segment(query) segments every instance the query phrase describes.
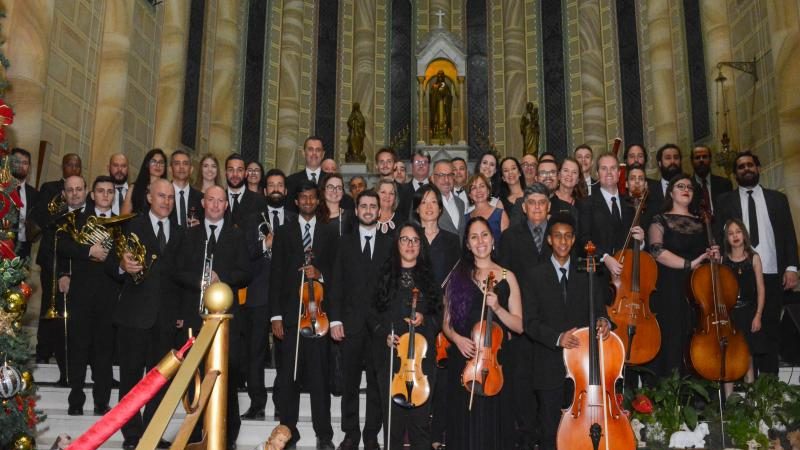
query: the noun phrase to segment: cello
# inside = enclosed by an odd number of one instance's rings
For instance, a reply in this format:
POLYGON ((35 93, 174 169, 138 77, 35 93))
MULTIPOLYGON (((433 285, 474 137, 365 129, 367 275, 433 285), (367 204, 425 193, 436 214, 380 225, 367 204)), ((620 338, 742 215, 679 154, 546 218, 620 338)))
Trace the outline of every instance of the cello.
POLYGON ((400 336, 397 346, 397 350, 400 361, 399 371, 394 376, 390 387, 392 401, 399 406, 410 409, 420 406, 428 400, 430 393, 430 385, 427 378, 422 369, 422 361, 426 356, 428 347, 427 340, 421 335, 417 335, 413 321, 416 316, 416 307, 420 291, 415 287, 412 291, 412 298, 410 314, 408 321, 408 332, 400 336))
MULTIPOLYGON (((693 271, 690 278, 691 297, 698 306, 698 323, 690 343, 690 357, 692 365, 699 375, 708 380, 726 382, 737 380, 745 375, 749 366, 750 353, 744 335, 736 329, 730 317, 730 311, 736 303, 739 291, 737 278, 732 269, 712 259, 709 264, 703 264, 693 271)), ((715 243, 711 228, 711 213, 706 209, 703 214, 709 245, 713 247, 715 243)))
POLYGON ((486 281, 480 320, 473 327, 471 333, 471 339, 476 345, 476 355, 466 363, 461 376, 461 383, 470 393, 469 411, 471 411, 474 395, 489 396, 497 395, 503 387, 504 381, 503 372, 497 357, 503 341, 503 330, 494 320, 494 315, 492 310, 486 306, 486 298, 488 293, 493 290, 495 282, 494 272, 490 272, 486 281))
POLYGON ((581 341, 577 347, 563 350, 563 355, 568 377, 574 381, 575 389, 572 404, 562 415, 557 434, 557 448, 573 450, 632 450, 636 448, 636 442, 633 431, 627 416, 618 402, 615 387, 616 380, 622 377, 622 369, 624 365, 624 347, 620 338, 615 333, 609 333, 608 338, 604 340, 597 337, 593 280, 597 262, 594 244, 590 241, 586 246, 585 269, 588 273, 589 285, 589 327, 579 329, 573 334, 581 341))
MULTIPOLYGON (((651 294, 655 289, 658 274, 656 262, 650 254, 640 250, 641 241, 632 238, 632 232, 629 231, 624 246, 614 256, 623 266, 618 286, 612 284, 615 294, 614 303, 606 308, 609 317, 618 327, 614 332, 622 340, 625 350, 625 362, 629 364, 642 364, 654 359, 661 346, 661 334, 658 322, 650 308, 649 299, 651 294), (632 239, 632 248, 627 248, 632 239)), ((630 191, 636 205, 636 210, 632 227, 638 225, 647 197, 648 191, 630 191)))
MULTIPOLYGON (((324 288, 321 282, 314 278, 306 278, 305 274, 305 270, 302 270, 301 282, 299 291, 298 318, 297 332, 295 346, 294 378, 296 381, 299 351, 299 339, 301 335, 306 338, 320 338, 326 335, 329 330, 329 320, 322 308, 322 304, 324 295, 324 288)), ((313 261, 313 254, 311 249, 307 249, 305 255, 304 268, 311 265, 313 261)))

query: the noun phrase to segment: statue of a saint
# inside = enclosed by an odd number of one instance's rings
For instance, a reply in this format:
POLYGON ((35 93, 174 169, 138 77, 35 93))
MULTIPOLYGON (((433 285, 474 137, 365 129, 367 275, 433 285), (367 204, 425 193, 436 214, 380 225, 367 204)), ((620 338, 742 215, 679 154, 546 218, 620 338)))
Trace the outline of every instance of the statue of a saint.
POLYGON ((536 108, 532 102, 528 102, 526 106, 526 112, 521 116, 520 129, 522 135, 523 141, 524 154, 531 154, 538 157, 538 150, 540 129, 539 125, 538 108, 536 108))
POLYGON ((360 103, 353 103, 352 110, 347 122, 349 132, 348 139, 348 149, 346 155, 346 162, 365 163, 366 157, 364 153, 365 127, 365 121, 364 117, 360 111, 360 103))
POLYGON ((443 71, 441 69, 431 82, 429 97, 430 107, 430 133, 432 141, 439 140, 441 145, 447 140, 451 139, 452 123, 451 119, 452 111, 452 95, 443 71))

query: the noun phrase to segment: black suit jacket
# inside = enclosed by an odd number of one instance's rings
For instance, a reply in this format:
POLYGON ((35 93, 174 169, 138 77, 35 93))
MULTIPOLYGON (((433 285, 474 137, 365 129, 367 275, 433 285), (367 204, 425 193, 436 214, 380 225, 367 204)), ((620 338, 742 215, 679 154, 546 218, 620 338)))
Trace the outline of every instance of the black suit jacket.
MULTIPOLYGON (((711 199, 714 210, 716 211, 719 199, 724 194, 733 190, 732 182, 727 178, 711 174, 710 177, 711 199)), ((694 180, 702 187, 702 182, 699 182, 695 176, 694 180)), ((702 192, 701 197, 702 199, 702 192)))
POLYGON ((597 248, 597 255, 601 256, 605 254, 613 255, 616 251, 620 250, 624 244, 625 239, 633 221, 635 211, 631 205, 618 196, 618 205, 621 211, 622 219, 622 228, 615 227, 611 212, 599 188, 587 198, 581 200, 578 205, 580 227, 578 233, 579 253, 583 254, 583 249, 586 243, 591 240, 597 248))
MULTIPOLYGON (((288 209, 296 213, 298 209, 295 203, 297 197, 296 190, 304 181, 312 181, 308 177, 305 168, 286 177, 286 183, 287 195, 285 204, 288 209)), ((317 180, 317 186, 323 174, 320 170, 320 174, 317 180)))
POLYGON ((411 215, 411 211, 413 206, 413 199, 415 192, 412 181, 404 184, 396 184, 396 186, 398 197, 398 205, 397 212, 404 221, 408 221, 411 215))
MULTIPOLYGON (((259 232, 258 227, 264 222, 261 214, 250 215, 244 228, 245 240, 247 245, 250 262, 250 267, 252 278, 247 290, 245 307, 260 307, 269 305, 269 299, 268 295, 271 263, 272 259, 271 252, 264 252, 262 243, 259 239, 259 232)), ((284 208, 284 223, 298 220, 296 214, 284 208)), ((269 219, 271 219, 268 211, 264 211, 264 215, 269 219)))
MULTIPOLYGON (((106 311, 110 317, 119 294, 119 284, 105 272, 105 262, 92 260, 89 256, 90 245, 77 243, 68 233, 59 233, 58 256, 67 259, 71 275, 69 294, 69 311, 84 311, 93 310, 106 311)), ((89 217, 94 215, 94 211, 85 211, 76 217, 76 226, 80 229, 86 222, 89 217)), ((110 253, 114 251, 113 247, 110 253)))
POLYGON ((38 233, 32 229, 34 221, 33 223, 31 216, 39 200, 39 191, 29 184, 25 183, 24 187, 26 199, 25 205, 26 209, 26 218, 25 223, 19 224, 20 228, 25 227, 26 235, 26 242, 32 242, 37 237, 38 233))
MULTIPOLYGON (((563 360, 563 349, 556 345, 560 334, 574 327, 580 328, 589 326, 588 274, 576 272, 577 260, 571 259, 568 275, 567 302, 563 301, 557 271, 549 260, 527 271, 526 276, 520 277, 523 300, 523 309, 524 331, 534 342, 534 358, 537 368, 537 376, 531 378, 534 389, 555 389, 563 386, 566 372, 563 360)), ((608 295, 608 279, 602 275, 595 275, 594 283, 595 301, 595 313, 597 318, 606 317, 605 306, 608 295)))
MULTIPOLYGON (((205 224, 201 224, 186 231, 186 236, 178 253, 176 266, 173 272, 175 280, 182 289, 182 304, 179 318, 186 320, 189 326, 198 327, 200 323, 199 311, 200 291, 206 245, 207 236, 205 224)), ((225 220, 221 229, 213 253, 213 271, 217 273, 220 281, 229 285, 236 295, 239 288, 245 287, 251 278, 250 264, 243 231, 225 220)), ((234 300, 232 307, 228 312, 232 313, 238 309, 238 301, 234 300)))
MULTIPOLYGON (((286 221, 275 233, 270 274, 270 283, 269 298, 271 317, 281 315, 285 327, 296 327, 298 319, 298 312, 299 292, 301 281, 301 269, 304 265, 305 259, 299 220, 286 221)), ((332 269, 338 242, 338 229, 328 225, 324 225, 317 221, 315 226, 312 244, 313 248, 313 264, 321 273, 323 282, 333 276, 332 269)), ((323 303, 323 309, 327 307, 323 303)))
MULTIPOLYGON (((798 267, 798 249, 793 220, 787 198, 783 193, 762 187, 767 208, 775 239, 775 248, 778 266, 778 274, 783 274, 788 266, 798 267)), ((718 242, 723 242, 722 228, 728 219, 737 218, 743 221, 747 225, 747 218, 743 217, 739 193, 738 189, 724 194, 719 198, 719 202, 715 208, 715 224, 717 228, 718 242)), ((760 227, 766 225, 759 222, 760 227)))
POLYGON ((648 213, 651 217, 662 212, 664 207, 665 199, 665 195, 663 191, 661 180, 656 180, 647 178, 648 191, 647 208, 648 213))
POLYGON ((547 228, 545 223, 541 253, 537 248, 533 236, 529 228, 527 218, 525 221, 511 226, 503 232, 500 242, 499 257, 501 265, 510 269, 518 278, 524 274, 533 267, 545 261, 549 261, 552 250, 547 241, 547 228))
POLYGON ((157 238, 148 214, 141 214, 130 220, 124 227, 125 236, 135 232, 147 250, 147 259, 149 263, 151 255, 157 255, 157 259, 153 262, 141 283, 134 283, 132 277, 126 273, 119 274, 119 259, 115 252, 111 252, 106 262, 106 272, 122 284, 113 319, 116 325, 139 329, 148 329, 157 325, 166 329, 175 328, 175 322, 179 317, 181 298, 180 291, 172 276, 176 267, 176 260, 185 234, 182 227, 171 221, 168 243, 163 253, 159 251, 157 238))
MULTIPOLYGON (((190 185, 186 211, 188 217, 192 208, 196 209, 195 217, 201 221, 204 216, 204 210, 202 206, 203 193, 190 185)), ((180 208, 179 205, 179 195, 176 191, 175 202, 175 206, 170 216, 170 221, 178 223, 177 216, 180 208)))
MULTIPOLYGON (((230 222, 235 227, 244 226, 248 216, 266 210, 266 198, 262 195, 258 194, 247 189, 244 189, 242 196, 238 200, 238 204, 234 209, 233 213, 231 213, 231 205, 229 204, 225 214, 225 218, 226 222, 230 222)), ((226 191, 226 198, 228 198, 228 194, 226 191)))
POLYGON ((63 190, 64 180, 57 180, 44 183, 40 189, 37 201, 33 204, 33 208, 28 211, 29 218, 41 231, 41 241, 35 262, 43 268, 52 268, 54 227, 52 223, 54 219, 49 213, 47 208, 48 204, 56 195, 60 195, 63 190))
POLYGON ((371 259, 364 256, 362 252, 360 233, 357 228, 354 232, 343 236, 339 242, 332 277, 328 308, 328 317, 330 321, 339 321, 343 323, 345 335, 361 333, 365 329, 368 313, 374 300, 383 265, 389 257, 393 240, 388 235, 377 233, 370 243, 373 249, 371 259))

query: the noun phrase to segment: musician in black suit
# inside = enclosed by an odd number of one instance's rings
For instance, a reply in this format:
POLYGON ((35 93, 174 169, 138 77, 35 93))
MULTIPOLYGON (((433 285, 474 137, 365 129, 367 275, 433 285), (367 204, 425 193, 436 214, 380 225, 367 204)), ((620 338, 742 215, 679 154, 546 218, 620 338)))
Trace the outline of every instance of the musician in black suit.
POLYGON ((345 434, 344 440, 338 448, 342 450, 356 450, 362 434, 359 427, 359 397, 362 368, 366 365, 367 381, 367 403, 366 420, 363 435, 365 449, 379 449, 377 436, 381 426, 381 405, 374 366, 371 356, 367 317, 371 301, 374 297, 380 270, 390 253, 392 240, 387 234, 377 233, 377 222, 379 199, 375 190, 362 191, 357 198, 356 215, 359 223, 358 232, 344 235, 339 244, 335 261, 329 307, 329 319, 331 323, 331 336, 341 347, 343 373, 342 412, 342 430, 345 434))
POLYGON ((719 230, 731 218, 738 218, 746 225, 752 245, 761 258, 763 266, 766 302, 762 316, 763 330, 770 344, 767 354, 753 355, 754 366, 757 372, 778 373, 778 352, 780 341, 779 321, 782 309, 783 291, 792 291, 798 284, 798 254, 795 230, 787 197, 780 192, 762 187, 759 183, 760 177, 760 161, 755 154, 748 151, 739 154, 733 163, 738 189, 725 194, 718 199, 715 221, 719 230))
POLYGON ((655 214, 661 211, 664 207, 667 187, 671 179, 682 172, 682 158, 681 149, 675 144, 668 143, 661 146, 657 151, 656 156, 657 162, 661 176, 661 180, 648 180, 648 188, 649 194, 647 207, 655 214))
MULTIPOLYGON (((612 256, 623 247, 627 234, 631 228, 635 212, 631 204, 622 200, 618 192, 619 166, 616 156, 611 153, 607 153, 598 157, 597 168, 599 178, 597 190, 590 196, 580 202, 578 207, 581 226, 578 235, 578 240, 581 250, 588 241, 593 242, 597 248, 597 253, 613 277, 621 275, 622 265, 612 256)), ((640 240, 644 240, 644 231, 639 225, 633 228, 634 237, 640 240)))
POLYGON ((463 236, 464 230, 466 224, 465 215, 465 203, 453 192, 454 180, 454 168, 451 160, 438 160, 434 165, 431 180, 441 194, 443 209, 438 221, 438 225, 440 229, 450 232, 459 236, 463 236))
POLYGON ((702 188, 702 192, 698 193, 700 197, 708 206, 713 215, 715 210, 715 206, 721 195, 733 189, 731 181, 728 178, 715 175, 711 173, 712 153, 709 147, 702 145, 698 145, 693 148, 691 152, 691 160, 694 171, 694 181, 702 188))
MULTIPOLYGON (((299 411, 299 387, 294 378, 295 353, 299 319, 298 314, 298 290, 301 285, 301 273, 308 279, 324 280, 333 276, 332 266, 338 240, 338 230, 317 223, 316 210, 320 200, 318 188, 308 180, 299 186, 295 202, 300 214, 297 221, 287 222, 277 230, 273 243, 273 259, 271 267, 269 300, 272 313, 271 319, 273 335, 282 341, 282 368, 279 373, 281 424, 288 426, 292 432, 292 440, 287 448, 291 448, 300 438, 296 425, 299 411), (313 259, 309 265, 306 261, 307 249, 312 249, 313 259)), ((328 359, 330 341, 324 338, 309 338, 301 337, 299 349, 297 379, 303 379, 311 397, 312 420, 317 439, 317 449, 333 449, 333 431, 330 419, 330 396, 327 377, 329 372, 328 359)))
MULTIPOLYGON (((205 215, 203 224, 188 230, 178 253, 175 271, 175 279, 182 288, 188 292, 190 301, 182 306, 179 327, 199 330, 201 326, 199 307, 202 286, 220 282, 228 284, 235 293, 249 282, 251 277, 250 264, 243 231, 229 223, 225 218, 227 206, 226 194, 223 188, 213 185, 206 190, 202 203, 205 215), (205 257, 212 258, 207 269, 205 257)), ((228 354, 228 372, 230 381, 238 379, 241 362, 241 346, 240 332, 241 312, 236 300, 228 311, 234 317, 230 320, 228 354)), ((235 442, 238 436, 240 423, 236 383, 228 382, 227 437, 229 442, 235 442)))
POLYGON ((411 163, 412 180, 404 184, 399 184, 398 189, 399 202, 397 211, 402 221, 407 221, 410 216, 414 193, 422 186, 429 183, 429 174, 431 158, 429 154, 421 150, 416 150, 412 156, 411 163))
MULTIPOLYGON (((113 321, 117 328, 120 380, 119 399, 123 398, 140 380, 173 346, 180 314, 180 291, 172 276, 176 265, 177 254, 182 245, 184 234, 183 228, 168 219, 174 206, 174 190, 171 183, 165 179, 159 178, 150 183, 147 196, 150 207, 148 212, 131 219, 124 228, 125 236, 136 234, 146 250, 144 265, 133 258, 130 252, 125 252, 120 260, 113 251, 107 259, 106 271, 123 285, 113 316, 113 321), (144 278, 138 284, 134 280, 134 276, 144 278)), ((135 448, 162 397, 158 395, 146 405, 143 417, 137 413, 122 429, 124 438, 123 449, 135 448)), ((167 442, 161 442, 158 448, 167 448, 167 442)))
MULTIPOLYGON (((326 178, 332 175, 339 174, 340 177, 338 166, 335 160, 331 158, 325 158, 321 163, 321 177, 320 182, 323 182, 322 178, 326 178)), ((340 207, 345 210, 352 212, 355 210, 355 205, 354 198, 344 189, 342 198, 340 202, 340 207)), ((318 184, 321 189, 325 189, 325 186, 318 184)))
POLYGON ((128 175, 129 163, 126 155, 122 153, 115 153, 110 158, 108 168, 109 175, 114 181, 115 187, 114 203, 113 201, 112 211, 114 214, 118 214, 123 204, 129 188, 128 179, 128 175))
MULTIPOLYGON (((267 400, 267 392, 264 382, 264 368, 269 348, 268 333, 270 329, 264 325, 269 323, 270 316, 269 295, 270 285, 269 281, 272 258, 272 248, 275 231, 285 223, 297 221, 297 214, 287 210, 284 206, 286 195, 285 176, 280 169, 271 169, 265 174, 267 207, 261 214, 251 215, 244 229, 253 277, 247 289, 246 301, 242 308, 242 331, 245 353, 245 368, 248 394, 250 398, 250 407, 240 418, 245 419, 264 419, 267 400)), ((277 398, 279 390, 276 377, 273 384, 273 401, 276 411, 279 411, 277 398)), ((273 350, 276 362, 279 360, 278 347, 280 341, 275 339, 273 350)))
POLYGON ((265 207, 265 200, 262 195, 249 190, 246 185, 246 170, 245 162, 241 155, 235 153, 228 156, 225 162, 227 188, 227 198, 228 206, 225 217, 235 226, 243 226, 248 216, 259 211, 263 211, 265 207))
POLYGON ((190 179, 193 169, 190 156, 186 151, 179 149, 173 152, 170 157, 170 166, 172 174, 172 182, 175 192, 175 207, 170 216, 170 220, 180 225, 186 230, 200 224, 200 219, 204 217, 204 213, 202 205, 203 193, 196 189, 190 186, 190 179))
POLYGON ((28 257, 31 253, 31 247, 34 236, 29 234, 28 226, 25 219, 30 215, 33 205, 35 205, 38 199, 39 191, 32 186, 27 182, 31 161, 31 155, 27 150, 20 148, 13 148, 11 153, 12 159, 11 170, 11 174, 18 182, 17 190, 22 206, 19 210, 18 225, 18 229, 16 237, 16 255, 22 258, 28 257))
POLYGON ((306 138, 303 144, 303 152, 305 164, 305 168, 288 176, 286 180, 286 185, 288 193, 286 207, 294 212, 297 212, 296 199, 296 192, 299 186, 306 181, 311 181, 314 185, 319 186, 322 174, 321 164, 325 154, 322 139, 321 137, 312 135, 306 138))
MULTIPOLYGON (((520 277, 524 304, 524 332, 534 340, 534 357, 538 375, 530 378, 539 404, 538 416, 542 434, 540 448, 544 450, 555 450, 556 433, 565 399, 570 398, 565 390, 572 385, 565 381, 566 372, 562 349, 576 348, 579 343, 574 334, 578 328, 589 326, 588 274, 577 271, 578 262, 569 256, 576 239, 573 217, 565 214, 558 214, 551 217, 548 224, 547 240, 552 248, 553 253, 549 260, 528 270, 525 276, 520 277)), ((597 276, 595 282, 595 314, 598 319, 593 326, 604 340, 610 332, 610 323, 606 317, 605 309, 607 290, 600 288, 608 283, 605 276, 597 276)))
MULTIPOLYGON (((87 364, 92 367, 94 415, 104 415, 108 410, 112 384, 113 327, 111 318, 119 290, 119 285, 105 273, 105 262, 112 244, 98 241, 93 244, 76 242, 70 233, 59 233, 58 255, 68 259, 70 271, 67 289, 69 317, 68 322, 69 381, 71 389, 68 400, 68 415, 83 415, 83 406, 85 401, 84 386, 87 364)), ((113 179, 108 176, 99 176, 94 181, 91 194, 94 206, 92 210, 86 209, 77 215, 75 221, 76 231, 81 230, 88 218, 94 216, 102 220, 114 216, 111 210, 115 192, 113 179)))

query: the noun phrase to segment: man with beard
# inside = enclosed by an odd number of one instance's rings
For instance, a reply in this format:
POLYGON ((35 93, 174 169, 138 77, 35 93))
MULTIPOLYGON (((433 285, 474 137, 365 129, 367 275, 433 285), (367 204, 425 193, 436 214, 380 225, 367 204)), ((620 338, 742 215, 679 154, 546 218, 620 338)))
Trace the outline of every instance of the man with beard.
POLYGON ((662 211, 664 205, 666 189, 671 179, 682 172, 681 163, 681 150, 677 145, 668 143, 659 148, 656 154, 656 158, 661 175, 661 180, 648 180, 648 208, 655 214, 662 211))
MULTIPOLYGON (((297 221, 297 214, 284 208, 286 195, 285 176, 280 169, 271 169, 265 174, 266 185, 265 192, 267 207, 263 213, 250 216, 245 227, 245 238, 247 243, 253 276, 252 280, 247 289, 246 301, 242 309, 242 330, 245 353, 245 373, 248 393, 251 402, 249 409, 240 417, 244 419, 264 419, 267 394, 264 382, 264 369, 269 343, 268 335, 269 329, 263 325, 269 322, 269 281, 272 256, 272 245, 275 231, 288 221, 297 221)), ((278 417, 278 384, 276 376, 273 383, 273 403, 278 417)), ((280 361, 279 347, 280 341, 275 338, 273 350, 276 363, 280 361)))
POLYGON ((26 218, 31 210, 31 206, 37 202, 39 192, 27 182, 31 161, 31 155, 27 150, 20 148, 13 148, 11 153, 12 157, 11 171, 12 175, 18 182, 17 190, 22 206, 19 210, 16 251, 17 256, 24 258, 30 256, 31 246, 33 236, 27 236, 28 228, 26 222, 26 218))
POLYGON ((389 256, 393 240, 386 234, 377 232, 377 221, 379 210, 379 198, 375 191, 369 190, 361 193, 357 198, 356 215, 359 221, 358 232, 344 235, 339 244, 335 261, 329 307, 329 316, 331 327, 331 336, 341 347, 343 375, 343 383, 341 409, 342 427, 345 437, 338 449, 343 450, 357 450, 362 436, 359 424, 359 391, 362 369, 366 365, 367 387, 366 420, 363 432, 364 447, 369 450, 380 449, 377 436, 381 426, 381 402, 371 354, 369 330, 367 326, 367 317, 380 275, 381 268, 389 256))
POLYGON ((386 180, 389 181, 394 181, 393 174, 394 164, 398 159, 396 154, 393 149, 387 148, 380 148, 375 156, 375 170, 377 171, 378 181, 386 180))
POLYGON ((463 158, 457 157, 452 159, 452 163, 454 172, 453 181, 453 191, 462 201, 466 208, 469 204, 468 193, 465 188, 469 175, 466 161, 463 158))
POLYGON ((546 186, 551 196, 554 193, 558 186, 558 166, 555 160, 547 159, 541 160, 540 158, 537 170, 538 181, 546 186))
POLYGON ((122 204, 129 188, 128 183, 128 171, 129 165, 127 157, 121 153, 115 153, 110 158, 108 168, 109 176, 113 179, 115 192, 112 208, 112 212, 116 215, 118 215, 122 204))
POLYGON ((264 197, 247 189, 246 184, 246 166, 243 158, 240 154, 232 153, 225 161, 226 180, 228 188, 227 193, 228 208, 226 212, 226 219, 229 219, 230 223, 237 227, 243 225, 247 216, 264 210, 264 197))
POLYGON ((767 354, 753 354, 753 365, 757 373, 778 373, 778 353, 780 341, 780 319, 782 307, 783 291, 792 291, 798 284, 798 252, 794 226, 787 198, 784 194, 774 190, 764 188, 759 184, 761 164, 758 157, 749 150, 738 154, 733 164, 738 189, 721 195, 717 203, 716 222, 721 243, 725 237, 723 226, 732 217, 743 221, 747 229, 753 249, 760 255, 763 269, 766 301, 762 315, 762 329, 768 341, 767 354))
POLYGON ((203 193, 196 189, 190 186, 190 179, 193 169, 190 156, 186 151, 179 149, 173 152, 170 157, 170 167, 172 174, 172 182, 175 192, 175 207, 170 216, 170 221, 175 221, 186 230, 200 224, 199 218, 205 217, 202 204, 203 197, 203 193))
POLYGON ((709 147, 700 145, 693 148, 691 155, 691 160, 694 171, 694 180, 703 188, 700 197, 705 203, 713 214, 715 205, 721 195, 732 190, 732 182, 727 178, 715 175, 711 173, 712 154, 709 147))

